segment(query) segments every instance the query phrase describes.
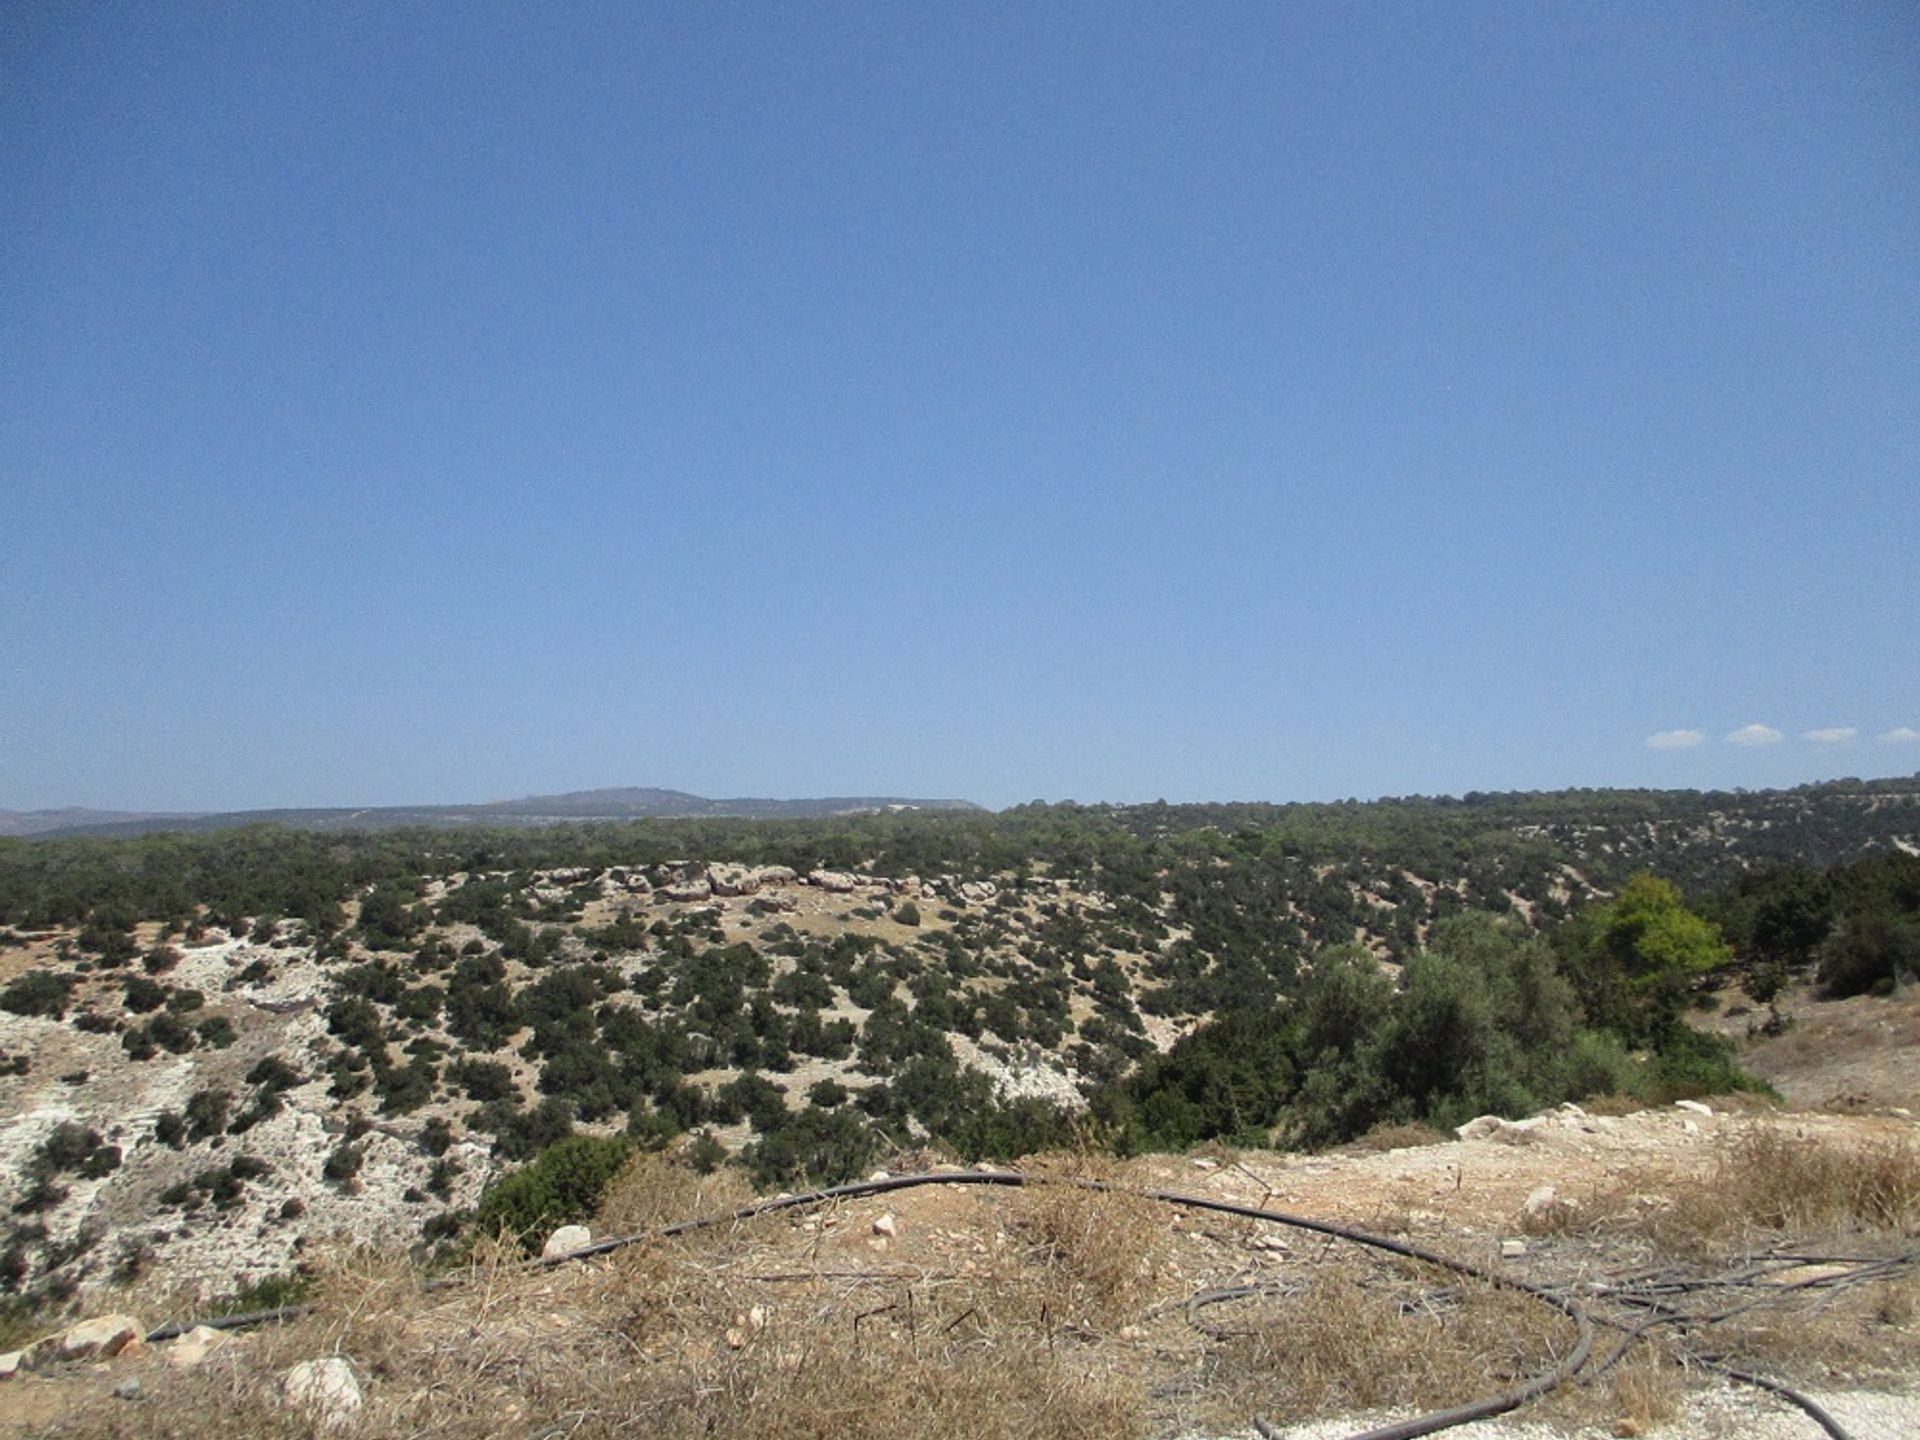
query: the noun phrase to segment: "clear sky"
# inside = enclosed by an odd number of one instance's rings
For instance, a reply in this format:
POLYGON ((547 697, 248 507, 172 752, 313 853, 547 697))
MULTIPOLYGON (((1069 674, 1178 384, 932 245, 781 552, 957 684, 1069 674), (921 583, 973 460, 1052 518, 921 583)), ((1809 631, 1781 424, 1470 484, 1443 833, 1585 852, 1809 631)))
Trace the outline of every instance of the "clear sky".
POLYGON ((1299 799, 1601 784, 1749 787, 1920 769, 1920 10, 1891 4, 885 5, 12 4, 0 34, 0 806, 232 807, 473 800, 622 783, 720 794, 906 793, 979 799, 1299 799))

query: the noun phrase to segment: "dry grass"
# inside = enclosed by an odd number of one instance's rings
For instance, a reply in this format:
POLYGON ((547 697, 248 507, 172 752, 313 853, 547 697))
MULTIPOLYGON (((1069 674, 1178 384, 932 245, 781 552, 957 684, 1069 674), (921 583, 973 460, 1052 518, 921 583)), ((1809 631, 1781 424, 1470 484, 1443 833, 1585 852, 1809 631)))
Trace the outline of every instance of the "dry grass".
POLYGON ((635 1156, 608 1187, 592 1228, 596 1238, 647 1233, 686 1219, 721 1214, 750 1203, 755 1197, 741 1172, 726 1166, 704 1176, 664 1154, 643 1154, 635 1156))
POLYGON ((1645 1348, 1611 1371, 1608 1378, 1605 1407, 1615 1418, 1630 1422, 1640 1432, 1674 1419, 1681 1412, 1687 1383, 1686 1373, 1681 1367, 1656 1350, 1645 1348))
POLYGON ((1795 1136, 1777 1127, 1751 1129, 1722 1146, 1709 1173, 1698 1183, 1676 1187, 1671 1204, 1647 1210, 1648 1231, 1657 1242, 1677 1251, 1709 1251, 1753 1244, 1770 1235, 1818 1236, 1839 1233, 1904 1234, 1920 1223, 1920 1146, 1892 1142, 1852 1145, 1795 1136))
POLYGON ((1572 1325, 1555 1311, 1514 1292, 1352 1262, 1323 1266, 1298 1293, 1251 1307, 1242 1332, 1227 1339, 1199 1414, 1211 1425, 1244 1425, 1247 1414, 1285 1420, 1383 1407, 1434 1408, 1474 1399, 1551 1367, 1572 1341, 1572 1325))
MULTIPOLYGON (((1278 1420, 1367 1410, 1439 1407, 1480 1396, 1551 1368, 1573 1342, 1570 1322, 1533 1298, 1412 1265, 1319 1246, 1297 1258, 1247 1250, 1240 1226, 1176 1221, 1172 1207, 1062 1183, 1015 1191, 930 1189, 887 1199, 899 1224, 893 1239, 873 1233, 881 1202, 856 1202, 643 1243, 588 1263, 528 1271, 509 1250, 480 1246, 460 1285, 432 1290, 404 1259, 343 1250, 320 1257, 315 1311, 290 1325, 254 1332, 192 1373, 147 1364, 138 1402, 106 1401, 107 1376, 95 1376, 94 1401, 34 1432, 61 1440, 113 1437, 316 1437, 326 1432, 280 1404, 277 1378, 298 1361, 335 1353, 350 1358, 368 1399, 353 1433, 481 1440, 743 1437, 747 1440, 868 1440, 1008 1434, 1030 1440, 1113 1440, 1170 1423, 1242 1431, 1253 1414, 1278 1420), (1279 1292, 1204 1309, 1200 1329, 1188 1327, 1180 1298, 1253 1273, 1279 1292)), ((1584 1226, 1539 1253, 1632 1255, 1664 1274, 1663 1242, 1700 1247, 1849 1227, 1875 1235, 1881 1252, 1915 1216, 1917 1165, 1911 1148, 1839 1149, 1760 1128, 1724 1146, 1711 1172, 1693 1182, 1666 1174, 1574 1206, 1584 1226)), ((1779 1374, 1882 1375, 1913 1355, 1920 1279, 1884 1268, 1856 1284, 1783 1293, 1711 1330, 1711 1348, 1779 1374)), ((1556 1393, 1542 1408, 1553 1418, 1659 1424, 1677 1409, 1690 1373, 1654 1347, 1698 1338, 1670 1329, 1596 1383, 1556 1393)), ((595 1229, 639 1234, 690 1215, 723 1212, 747 1197, 734 1176, 700 1177, 666 1159, 648 1156, 621 1175, 595 1229)), ((1068 1156, 1026 1167, 1058 1179, 1127 1180, 1130 1168, 1068 1156)), ((1703 1297, 1710 1310, 1762 1293, 1753 1286, 1703 1297)))
POLYGON ((1451 1134, 1423 1124, 1407 1123, 1383 1123, 1374 1127, 1341 1149, 1340 1153, 1369 1154, 1452 1142, 1455 1137, 1451 1134))
POLYGON ((1765 1248, 1789 1240, 1821 1240, 1845 1235, 1890 1238, 1911 1234, 1920 1224, 1920 1147, 1910 1142, 1847 1143, 1797 1135, 1780 1126, 1762 1124, 1722 1141, 1702 1174, 1647 1169, 1584 1195, 1564 1195, 1559 1203, 1520 1222, 1530 1234, 1586 1237, 1635 1236, 1672 1255, 1690 1258, 1714 1257, 1765 1248))
MULTIPOLYGON (((1151 1287, 1166 1217, 1129 1198, 1055 1187, 1000 1197, 1008 1241, 969 1271, 939 1270, 868 1248, 868 1213, 777 1217, 634 1246, 600 1260, 541 1271, 515 1266, 511 1250, 480 1246, 461 1285, 431 1291, 405 1259, 344 1250, 321 1258, 313 1312, 288 1325, 254 1332, 192 1373, 148 1365, 141 1399, 79 1408, 40 1432, 57 1440, 109 1437, 310 1437, 328 1433, 280 1403, 277 1378, 298 1361, 333 1354, 349 1358, 368 1398, 353 1434, 434 1436, 440 1440, 742 1437, 746 1440, 869 1440, 1009 1434, 1037 1440, 1107 1440, 1144 1434, 1147 1391, 1118 1346, 1100 1347, 1080 1328, 1121 1315, 1151 1287)), ((612 1189, 600 1218, 603 1228, 641 1232, 673 1219, 724 1210, 743 1198, 728 1177, 705 1180, 662 1160, 641 1160, 612 1189)))
MULTIPOLYGON (((1049 1322, 1104 1330, 1134 1317, 1153 1293, 1171 1247, 1168 1208, 1133 1195, 1060 1183, 1023 1190, 1009 1201, 1007 1227, 1025 1252, 1000 1283, 1030 1291, 1029 1301, 1049 1322)), ((1081 1159, 1050 1171, 1060 1179, 1113 1183, 1121 1177, 1117 1167, 1081 1159)))

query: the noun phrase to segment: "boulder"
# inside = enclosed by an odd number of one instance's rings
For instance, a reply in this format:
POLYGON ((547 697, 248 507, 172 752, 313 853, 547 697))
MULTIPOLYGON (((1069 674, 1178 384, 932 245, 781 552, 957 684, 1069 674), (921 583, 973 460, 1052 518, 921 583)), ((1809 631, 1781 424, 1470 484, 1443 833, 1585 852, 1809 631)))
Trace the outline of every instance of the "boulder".
POLYGON ((1455 1128, 1456 1137, 1464 1142, 1492 1137, 1506 1122, 1501 1117, 1493 1115, 1481 1115, 1455 1128))
POLYGON ((61 1333, 43 1338, 30 1347, 23 1362, 28 1369, 51 1363, 107 1359, 144 1344, 145 1328, 137 1318, 126 1314, 112 1314, 80 1322, 61 1333))
POLYGON ((815 869, 808 875, 807 880, 809 884, 832 893, 851 893, 856 887, 857 881, 855 876, 847 872, 815 869))
POLYGON ((874 1235, 882 1237, 891 1238, 897 1234, 897 1224, 894 1217, 891 1213, 885 1213, 873 1220, 871 1228, 874 1235))
POLYGON ((762 882, 758 872, 744 865, 728 863, 715 863, 708 866, 706 873, 706 880, 714 896, 728 897, 754 894, 760 889, 762 882))
POLYGON ((0 1354, 0 1382, 10 1381, 18 1374, 24 1363, 24 1351, 13 1351, 0 1354))
POLYGON ((1711 1117, 1713 1112, 1709 1106, 1699 1101, 1690 1099, 1683 1099, 1675 1102, 1675 1108, 1705 1117, 1711 1117))
POLYGON ((1562 1208, 1555 1188, 1551 1185, 1542 1185, 1530 1192, 1523 1205, 1523 1214, 1530 1219, 1543 1220, 1562 1208))
POLYGON ((705 900, 711 897, 713 890, 709 882, 704 878, 664 886, 661 891, 670 901, 691 902, 705 900))
POLYGON ((282 1379, 282 1394, 288 1406, 303 1411, 323 1428, 336 1429, 349 1425, 365 1401, 349 1360, 337 1355, 301 1362, 286 1372, 282 1379))
POLYGON ((551 1259, 584 1248, 592 1243, 592 1235, 588 1226, 576 1224, 559 1226, 547 1239, 542 1250, 542 1258, 551 1259))

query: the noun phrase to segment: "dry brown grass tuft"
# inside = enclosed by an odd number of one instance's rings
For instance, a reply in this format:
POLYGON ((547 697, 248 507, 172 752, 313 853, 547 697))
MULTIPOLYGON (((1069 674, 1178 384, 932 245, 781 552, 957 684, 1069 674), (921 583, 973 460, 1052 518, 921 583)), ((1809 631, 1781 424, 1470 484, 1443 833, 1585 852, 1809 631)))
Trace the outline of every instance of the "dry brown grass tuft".
POLYGON ((592 1228, 596 1238, 646 1233, 683 1220, 721 1214, 748 1204, 756 1197, 740 1172, 725 1166, 705 1176, 666 1154, 643 1154, 635 1156, 608 1187, 592 1228))
POLYGON ((1041 1350, 1015 1346, 923 1344, 892 1334, 856 1339, 852 1330, 836 1326, 786 1349, 775 1334, 723 1359, 663 1393, 639 1373, 572 1434, 584 1440, 638 1432, 671 1440, 721 1435, 747 1440, 896 1440, 902 1436, 963 1440, 982 1435, 1017 1435, 1038 1440, 1107 1440, 1144 1433, 1145 1395, 1137 1382, 1110 1370, 1087 1367, 1041 1350))
POLYGON ((1679 1251, 1743 1243, 1762 1233, 1812 1235, 1840 1232, 1904 1234, 1920 1223, 1920 1146, 1890 1142, 1853 1145, 1793 1135, 1773 1126, 1749 1130, 1722 1146, 1709 1173, 1698 1183, 1678 1187, 1670 1205, 1649 1211, 1649 1230, 1655 1240, 1679 1251))
POLYGON ((1227 1340, 1200 1414, 1212 1424, 1244 1424, 1249 1413, 1281 1421, 1388 1406, 1426 1408, 1465 1402, 1550 1368, 1572 1342, 1572 1326, 1558 1313, 1523 1295, 1492 1287, 1408 1276, 1356 1261, 1322 1267, 1298 1293, 1262 1304, 1245 1317, 1245 1330, 1227 1340))
POLYGON ((1701 1259, 1767 1248, 1788 1240, 1806 1241, 1847 1235, 1895 1239, 1920 1228, 1920 1147, 1908 1141, 1855 1143, 1794 1133, 1781 1126, 1762 1124, 1722 1141, 1701 1171, 1642 1170, 1522 1221, 1530 1233, 1584 1236, 1598 1243, 1606 1237, 1635 1236, 1674 1256, 1701 1259))
POLYGON ((1618 1419, 1631 1422, 1637 1433, 1672 1420, 1681 1412, 1687 1383, 1686 1371, 1656 1350, 1644 1348, 1609 1373, 1606 1408, 1618 1419))
MULTIPOLYGON (((1036 1310, 1044 1309, 1051 1323, 1107 1328, 1132 1318, 1154 1291, 1171 1246, 1168 1208, 1135 1195, 1056 1182, 1022 1190, 1008 1200, 1007 1228, 1024 1249, 1023 1262, 1008 1281, 1030 1287, 1036 1310)), ((1081 1161, 1053 1173, 1062 1181, 1085 1180, 1112 1183, 1119 1177, 1116 1168, 1081 1161)))

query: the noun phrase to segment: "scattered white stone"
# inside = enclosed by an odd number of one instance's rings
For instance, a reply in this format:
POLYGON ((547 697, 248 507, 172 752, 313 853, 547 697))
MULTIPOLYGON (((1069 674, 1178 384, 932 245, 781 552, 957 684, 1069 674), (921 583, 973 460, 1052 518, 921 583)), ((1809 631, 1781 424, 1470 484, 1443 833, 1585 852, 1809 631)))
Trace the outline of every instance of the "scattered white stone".
POLYGON ((1481 1115, 1455 1128, 1455 1134, 1460 1140, 1467 1141, 1487 1138, 1497 1133, 1506 1122, 1501 1117, 1492 1115, 1481 1115))
POLYGON ((1681 1120, 1681 1128, 1684 1134, 1696 1135, 1701 1133, 1701 1129, 1697 1122, 1689 1118, 1681 1120))
POLYGON ((1501 1248, 1501 1255, 1503 1259, 1512 1259, 1524 1257, 1529 1251, 1525 1241, 1518 1239, 1507 1239, 1502 1241, 1501 1248))
POLYGON ((285 1373, 282 1380, 282 1391, 288 1405, 304 1411, 324 1428, 339 1428, 349 1425, 364 1402, 360 1387, 349 1362, 344 1357, 332 1356, 301 1362, 285 1373))
POLYGON ((592 1243, 592 1235, 589 1227, 577 1224, 559 1226, 548 1238, 543 1246, 542 1258, 552 1259, 586 1247, 592 1243))
POLYGON ((1705 1117, 1711 1117, 1713 1112, 1709 1106, 1699 1101, 1690 1099, 1683 1099, 1675 1102, 1675 1108, 1683 1110, 1705 1117))
POLYGON ((874 1235, 882 1237, 891 1238, 897 1234, 897 1223, 894 1216, 890 1213, 885 1213, 873 1220, 871 1228, 874 1235))
POLYGON ((877 1169, 869 1177, 869 1182, 882 1182, 891 1178, 889 1171, 882 1169, 877 1169))
POLYGON ((1530 1192, 1523 1205, 1523 1213, 1530 1218, 1540 1218, 1554 1211, 1559 1205, 1557 1192, 1552 1185, 1542 1185, 1530 1192))
POLYGON ((175 1340, 166 1353, 167 1364, 175 1368, 193 1368, 204 1362, 208 1355, 229 1343, 231 1336, 226 1332, 199 1324, 175 1340))
POLYGON ((12 1380, 22 1367, 24 1356, 21 1350, 0 1354, 0 1382, 12 1380))
POLYGON ((130 1377, 115 1385, 112 1392, 115 1398, 126 1400, 138 1399, 142 1391, 142 1383, 138 1378, 130 1377))
POLYGON ((1197 1157, 1190 1162, 1192 1167, 1204 1171, 1215 1170, 1219 1168, 1219 1163, 1209 1158, 1197 1157))

